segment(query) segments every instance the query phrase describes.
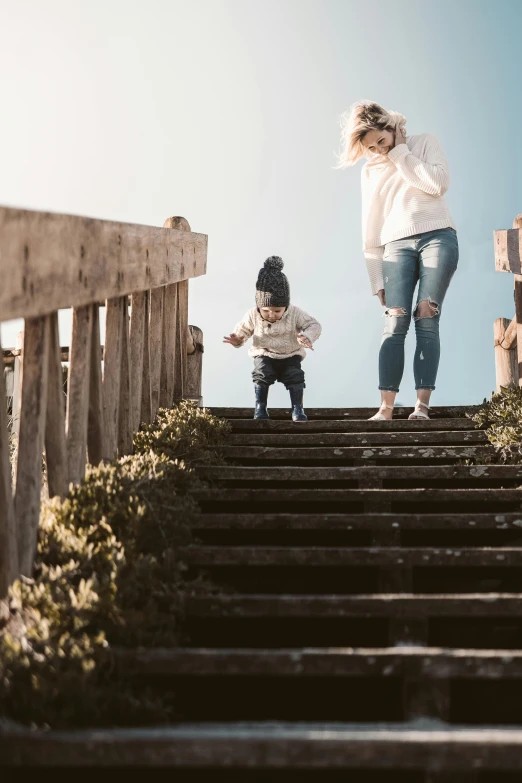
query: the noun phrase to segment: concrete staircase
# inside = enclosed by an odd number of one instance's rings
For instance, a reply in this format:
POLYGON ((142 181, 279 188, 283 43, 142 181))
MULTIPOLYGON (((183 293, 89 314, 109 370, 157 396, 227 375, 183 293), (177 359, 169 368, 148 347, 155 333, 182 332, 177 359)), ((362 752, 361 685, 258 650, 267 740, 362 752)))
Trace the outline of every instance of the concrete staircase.
POLYGON ((308 409, 309 423, 293 425, 288 410, 272 410, 270 422, 253 422, 251 409, 216 409, 212 412, 230 419, 234 431, 226 451, 227 464, 199 471, 213 483, 199 497, 202 511, 194 530, 198 543, 181 552, 190 574, 206 573, 223 588, 219 595, 191 598, 186 607, 186 624, 192 647, 122 652, 119 665, 147 682, 157 681, 175 689, 183 723, 156 730, 51 733, 44 742, 10 739, 9 755, 37 764, 177 767, 182 780, 211 779, 219 768, 226 780, 347 780, 365 783, 400 780, 404 783, 520 781, 522 762, 522 490, 522 466, 487 465, 492 449, 461 408, 433 408, 431 422, 407 421, 408 409, 398 409, 394 422, 368 422, 369 409, 308 409))

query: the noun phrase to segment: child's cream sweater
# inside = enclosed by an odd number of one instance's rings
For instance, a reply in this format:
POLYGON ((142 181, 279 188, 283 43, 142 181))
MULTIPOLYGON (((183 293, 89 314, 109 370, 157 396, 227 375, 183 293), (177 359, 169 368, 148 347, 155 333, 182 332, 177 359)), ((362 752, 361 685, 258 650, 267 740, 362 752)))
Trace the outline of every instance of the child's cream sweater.
POLYGON ((303 334, 313 343, 320 336, 322 328, 318 321, 296 306, 290 305, 280 320, 273 323, 269 322, 262 318, 257 308, 250 309, 235 327, 234 332, 241 340, 241 346, 253 335, 253 343, 249 350, 249 356, 254 357, 263 355, 275 359, 285 359, 297 354, 305 359, 306 349, 297 340, 297 333, 303 334))
POLYGON ((426 232, 455 226, 443 196, 449 185, 448 164, 441 146, 435 136, 429 133, 408 137, 405 144, 398 145, 386 155, 376 155, 365 164, 361 173, 363 246, 373 295, 384 288, 382 268, 384 245, 388 242, 426 232))

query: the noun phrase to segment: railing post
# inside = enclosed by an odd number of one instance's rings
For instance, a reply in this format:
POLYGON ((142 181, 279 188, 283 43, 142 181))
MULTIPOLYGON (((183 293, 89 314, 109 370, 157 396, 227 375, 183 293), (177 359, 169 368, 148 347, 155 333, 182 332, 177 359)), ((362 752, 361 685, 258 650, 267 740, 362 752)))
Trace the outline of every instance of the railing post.
MULTIPOLYGON (((522 275, 514 274, 514 291, 515 309, 517 328, 517 352, 518 374, 518 384, 522 386, 522 275)), ((513 221, 513 229, 522 229, 522 214, 518 214, 513 221)))
POLYGON ((13 499, 11 469, 9 458, 9 436, 7 424, 5 393, 5 378, 2 366, 2 375, 0 379, 0 436, 0 599, 5 597, 10 585, 18 575, 18 558, 15 517, 13 499))
POLYGON ((501 387, 517 384, 519 379, 518 368, 516 331, 509 328, 512 322, 506 318, 497 318, 494 323, 494 340, 496 385, 495 392, 500 392, 501 387))
POLYGON ((18 436, 20 424, 21 396, 21 373, 23 342, 24 332, 20 331, 16 336, 15 347, 15 353, 13 377, 12 419, 12 425, 11 430, 14 435, 18 436))
MULTIPOLYGON (((173 362, 173 379, 172 398, 169 403, 183 399, 186 395, 185 388, 187 369, 187 360, 186 345, 188 337, 188 279, 173 284, 176 294, 176 306, 174 311, 175 323, 175 338, 173 355, 164 357, 163 362, 173 362)), ((170 217, 165 220, 163 227, 190 232, 191 228, 187 220, 182 217, 170 217)), ((181 268, 182 276, 185 271, 185 259, 182 257, 181 268)))
POLYGON ((188 326, 187 356, 187 373, 185 393, 184 398, 197 401, 198 405, 202 406, 203 402, 202 393, 202 363, 204 347, 203 344, 203 334, 202 330, 195 326, 188 326))

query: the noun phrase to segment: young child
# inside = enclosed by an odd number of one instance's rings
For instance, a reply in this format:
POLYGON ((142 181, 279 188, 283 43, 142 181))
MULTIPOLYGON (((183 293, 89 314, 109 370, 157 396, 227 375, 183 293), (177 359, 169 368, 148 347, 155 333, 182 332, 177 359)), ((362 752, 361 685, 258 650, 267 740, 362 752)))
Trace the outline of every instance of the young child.
POLYGON ((276 380, 282 382, 290 392, 293 422, 304 422, 308 420, 303 409, 304 372, 301 368, 302 359, 306 356, 305 348, 312 349, 312 344, 321 335, 321 325, 312 317, 299 308, 290 304, 290 293, 288 280, 282 269, 284 265, 281 258, 273 256, 266 260, 258 276, 256 287, 256 307, 249 310, 230 336, 224 338, 224 342, 240 348, 253 334, 253 343, 248 354, 254 358, 254 370, 252 375, 255 386, 256 405, 254 419, 268 419, 267 405, 268 389, 276 380))

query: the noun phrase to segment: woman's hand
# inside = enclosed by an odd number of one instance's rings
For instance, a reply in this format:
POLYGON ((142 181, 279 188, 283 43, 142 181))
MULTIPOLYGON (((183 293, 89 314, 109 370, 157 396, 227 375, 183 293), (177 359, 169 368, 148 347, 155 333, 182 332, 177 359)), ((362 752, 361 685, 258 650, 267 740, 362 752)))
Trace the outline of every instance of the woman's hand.
POLYGON ((241 344, 241 340, 236 334, 232 333, 227 337, 226 335, 223 339, 223 342, 226 343, 230 344, 235 347, 239 347, 241 344))
POLYGON ((406 143, 406 136, 404 132, 404 130, 401 126, 397 126, 395 132, 395 146, 406 143))
POLYGON ((377 293, 377 295, 382 306, 385 307, 386 305, 385 293, 384 289, 380 289, 377 293))
POLYGON ((297 340, 301 345, 305 346, 305 347, 313 350, 312 344, 310 340, 304 335, 300 333, 297 333, 297 340))

